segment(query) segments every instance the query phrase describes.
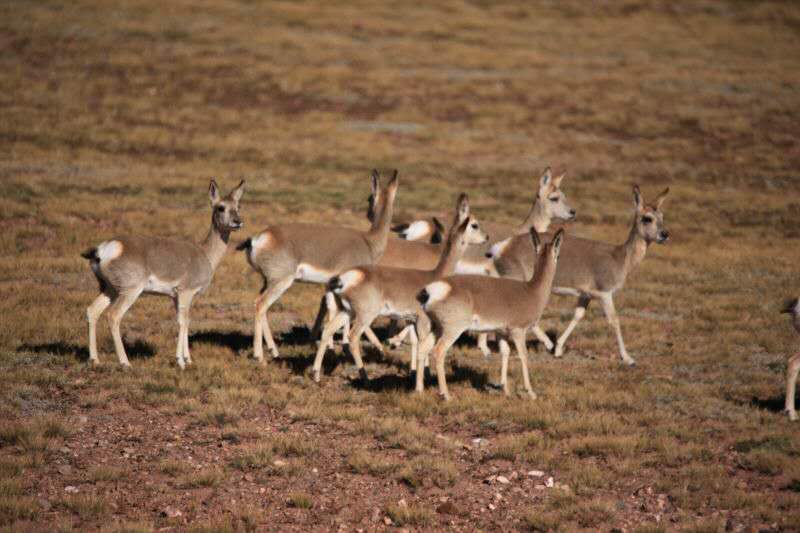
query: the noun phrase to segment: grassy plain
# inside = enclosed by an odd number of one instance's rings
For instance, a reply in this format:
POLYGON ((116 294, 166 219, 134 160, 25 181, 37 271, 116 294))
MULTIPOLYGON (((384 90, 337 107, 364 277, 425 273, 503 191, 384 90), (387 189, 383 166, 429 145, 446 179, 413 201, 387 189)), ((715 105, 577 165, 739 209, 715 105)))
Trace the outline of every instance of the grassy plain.
MULTIPOLYGON (((0 3, 0 528, 14 530, 371 530, 392 528, 477 530, 800 530, 800 427, 781 415, 785 359, 799 341, 777 313, 782 298, 797 291, 800 143, 800 7, 790 2, 723 1, 667 2, 412 2, 399 5, 366 2, 54 1, 0 3), (536 403, 485 392, 484 385, 497 379, 498 358, 486 362, 469 343, 455 349, 449 371, 455 400, 445 406, 430 387, 422 398, 411 394, 404 350, 368 358, 372 382, 365 387, 347 380, 348 359, 332 358, 320 387, 307 378, 314 347, 305 343, 303 328, 313 317, 320 288, 295 286, 273 309, 272 327, 282 332, 283 358, 260 368, 251 362, 252 302, 261 283, 239 255, 229 255, 192 312, 193 368, 180 373, 173 362, 176 326, 171 301, 142 297, 122 323, 134 366, 128 373, 118 367, 105 321, 100 326, 101 367, 87 368, 85 309, 95 295, 96 284, 79 252, 121 232, 204 237, 209 219, 206 190, 211 175, 226 189, 247 179, 242 211, 246 235, 276 220, 329 221, 364 227, 369 168, 401 169, 398 220, 448 209, 458 192, 467 191, 479 218, 512 223, 526 214, 536 178, 546 164, 569 170, 563 188, 580 214, 570 231, 615 242, 624 240, 632 212, 631 184, 639 182, 647 199, 670 185, 665 211, 673 242, 653 249, 616 300, 628 346, 639 366, 622 368, 610 330, 594 306, 573 336, 564 360, 531 354, 536 403)), ((574 302, 554 297, 543 321, 546 329, 564 330, 574 302)))

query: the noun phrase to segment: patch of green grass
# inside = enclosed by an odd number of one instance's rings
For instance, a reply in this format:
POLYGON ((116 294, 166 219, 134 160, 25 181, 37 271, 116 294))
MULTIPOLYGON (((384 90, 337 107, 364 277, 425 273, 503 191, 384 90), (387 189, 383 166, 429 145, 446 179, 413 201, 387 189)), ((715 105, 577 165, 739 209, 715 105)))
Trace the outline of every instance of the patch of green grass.
POLYGON ((290 506, 297 508, 304 509, 310 509, 313 507, 313 503, 312 499, 308 494, 304 493, 292 493, 289 497, 289 502, 290 506))
POLYGON ((399 479, 414 489, 425 486, 429 484, 433 484, 441 488, 449 487, 453 484, 458 474, 458 470, 455 464, 445 458, 425 456, 419 456, 407 462, 398 472, 399 479))
POLYGON ((362 450, 354 452, 348 457, 347 462, 348 466, 356 473, 374 475, 372 476, 381 477, 394 472, 400 467, 400 463, 389 460, 377 454, 372 454, 362 450))
POLYGON ((231 460, 231 466, 240 470, 261 469, 272 465, 275 454, 273 447, 261 445, 256 447, 243 450, 231 460))
POLYGON ((400 527, 406 526, 423 527, 430 525, 434 519, 434 515, 432 511, 427 508, 420 505, 413 504, 409 505, 389 505, 386 509, 387 514, 395 524, 400 527))
POLYGON ((104 482, 121 480, 127 478, 128 473, 124 468, 109 466, 96 466, 89 469, 87 473, 87 480, 91 482, 104 482))
POLYGON ((103 516, 108 513, 108 504, 101 498, 95 495, 86 495, 79 494, 67 496, 60 500, 60 505, 78 515, 82 520, 86 521, 95 520, 103 516))
POLYGON ((174 460, 164 460, 159 463, 158 468, 160 472, 173 477, 185 472, 188 470, 188 466, 184 463, 174 460))
POLYGON ((216 470, 208 469, 183 476, 179 481, 178 485, 180 488, 189 489, 214 487, 220 484, 224 478, 220 472, 216 470))
POLYGON ((6 526, 10 525, 19 520, 36 520, 40 511, 40 507, 34 498, 23 496, 6 496, 0 498, 0 525, 6 526))

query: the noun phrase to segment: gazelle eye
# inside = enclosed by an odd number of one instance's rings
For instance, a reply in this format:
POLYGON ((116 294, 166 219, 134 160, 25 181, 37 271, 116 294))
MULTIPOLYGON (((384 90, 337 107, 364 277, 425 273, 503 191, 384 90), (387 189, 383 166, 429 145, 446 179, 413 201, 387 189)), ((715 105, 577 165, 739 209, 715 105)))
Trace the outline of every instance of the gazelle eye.
POLYGON ((225 207, 223 206, 217 206, 216 209, 217 212, 220 213, 224 212, 225 211, 225 207))
POLYGON ((477 230, 479 227, 477 223, 472 223, 471 226, 472 228, 477 230))
POLYGON ((653 222, 653 218, 649 216, 645 216, 641 219, 644 224, 649 224, 653 222))
POLYGON ((559 201, 559 197, 557 196, 555 197, 551 197, 548 199, 552 202, 557 202, 559 201))

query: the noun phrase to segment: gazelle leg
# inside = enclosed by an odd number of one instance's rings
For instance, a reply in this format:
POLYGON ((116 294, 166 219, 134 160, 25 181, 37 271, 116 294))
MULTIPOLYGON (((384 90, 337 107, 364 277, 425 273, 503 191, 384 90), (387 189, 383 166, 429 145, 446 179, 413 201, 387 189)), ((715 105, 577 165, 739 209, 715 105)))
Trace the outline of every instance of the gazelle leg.
POLYGON ((126 354, 120 331, 120 325, 123 317, 142 292, 143 288, 140 287, 135 289, 119 293, 116 299, 112 302, 107 315, 109 319, 116 352, 120 363, 125 368, 130 367, 130 363, 126 354))
POLYGON ((313 367, 313 377, 314 381, 319 382, 320 378, 323 359, 331 338, 334 334, 348 318, 347 313, 343 311, 341 311, 333 316, 323 330, 321 338, 317 348, 317 351, 313 367))
MULTIPOLYGON (((410 340, 411 346, 411 352, 410 371, 418 371, 419 340, 416 329, 413 325, 409 325, 410 329, 408 335, 410 340)), ((419 369, 424 372, 424 363, 419 369)))
POLYGON ((191 364, 191 358, 189 350, 188 341, 189 313, 190 308, 194 294, 193 292, 182 292, 177 294, 176 303, 177 320, 179 327, 176 355, 177 364, 183 370, 187 364, 191 364))
POLYGON ((615 333, 621 357, 624 363, 630 366, 635 365, 635 360, 629 356, 625 347, 621 331, 620 323, 615 308, 613 300, 613 295, 610 293, 602 293, 601 300, 603 310, 608 322, 611 326, 615 333))
POLYGON ((448 351, 452 345, 457 339, 463 330, 458 332, 450 331, 445 331, 436 343, 433 352, 436 362, 437 374, 437 378, 440 394, 445 401, 450 401, 451 399, 446 381, 445 368, 445 358, 448 351))
POLYGON ((325 319, 328 318, 328 310, 329 306, 327 302, 328 296, 328 292, 326 292, 321 299, 317 315, 316 315, 314 323, 311 329, 310 334, 312 339, 317 338, 321 335, 321 333, 325 319))
POLYGON ((383 345, 374 332, 371 327, 367 327, 364 332, 364 333, 371 344, 383 355, 384 353, 383 345))
POLYGON ((366 316, 364 315, 356 315, 350 334, 350 339, 349 347, 359 373, 360 378, 364 380, 368 379, 361 355, 361 351, 360 340, 361 336, 375 318, 375 315, 366 316))
MULTIPOLYGON (((333 292, 327 291, 324 297, 325 311, 322 316, 328 319, 326 323, 331 321, 338 315, 340 308, 337 299, 333 292)), ((344 322, 342 337, 342 344, 346 344, 348 341, 347 336, 349 329, 349 316, 346 312, 346 322, 344 322)), ((331 335, 329 339, 327 348, 332 350, 336 347, 334 345, 333 335, 331 335)))
POLYGON ((403 328, 400 332, 394 336, 388 339, 387 341, 392 348, 395 349, 399 348, 406 338, 409 335, 413 328, 412 323, 403 328))
POLYGON ((512 339, 515 345, 517 353, 519 357, 521 365, 521 370, 525 387, 528 394, 531 399, 536 399, 536 395, 532 389, 527 364, 528 356, 526 344, 526 334, 525 329, 512 331, 512 339))
MULTIPOLYGON (((591 300, 591 298, 587 296, 584 295, 580 296, 572 319, 562 334, 558 339, 554 349, 554 357, 561 357, 564 352, 564 345, 574 329, 580 321, 585 315, 586 310, 591 300)), ((612 300, 611 305, 613 311, 613 302, 612 300)), ((603 305, 605 311, 605 302, 603 305)))
POLYGON ((786 390, 785 409, 788 413, 790 420, 794 421, 798 419, 798 416, 795 409, 795 404, 796 384, 798 376, 800 372, 800 352, 789 359, 789 362, 787 372, 787 383, 786 390))
POLYGON ((294 276, 288 276, 273 283, 269 283, 255 301, 254 348, 254 357, 258 362, 263 363, 263 352, 262 335, 273 357, 277 358, 279 354, 270 329, 267 318, 267 312, 272 304, 294 283, 294 276))
POLYGON ((505 337, 501 337, 499 341, 499 348, 501 355, 501 370, 500 383, 506 396, 510 394, 507 377, 510 352, 510 347, 505 337))
POLYGON ((546 350, 552 352, 554 349, 555 345, 553 342, 537 323, 537 324, 532 327, 531 330, 536 337, 544 346, 546 350))
POLYGON ((99 363, 97 344, 96 328, 98 319, 105 310, 111 304, 111 299, 106 293, 100 293, 87 309, 87 317, 89 329, 89 362, 93 364, 99 363))
POLYGON ((488 333, 482 332, 478 336, 477 343, 478 347, 482 353, 485 359, 491 358, 491 351, 488 345, 488 333))

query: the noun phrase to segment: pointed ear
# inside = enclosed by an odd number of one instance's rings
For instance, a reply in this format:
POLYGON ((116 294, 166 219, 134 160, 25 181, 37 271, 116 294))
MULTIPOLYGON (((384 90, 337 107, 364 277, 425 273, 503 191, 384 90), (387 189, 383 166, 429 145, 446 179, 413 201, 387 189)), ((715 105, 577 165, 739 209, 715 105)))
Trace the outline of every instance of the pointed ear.
POLYGON ((633 188, 634 201, 635 209, 640 213, 643 209, 644 204, 642 196, 640 189, 638 185, 634 185, 633 188))
POLYGON ((373 169, 371 173, 371 190, 373 198, 377 198, 379 190, 379 183, 380 177, 379 173, 377 169, 373 169))
POLYGON ((219 188, 214 178, 212 178, 210 182, 209 189, 209 197, 212 205, 217 204, 220 200, 219 188))
POLYGON ((439 220, 437 217, 433 217, 432 220, 435 227, 435 230, 441 233, 445 232, 445 228, 444 226, 439 220))
POLYGON ((552 182, 555 189, 560 188, 562 180, 563 180, 566 175, 566 171, 558 176, 553 178, 552 182))
POLYGON ((458 198, 457 203, 457 218, 458 222, 464 221, 469 217, 470 209, 469 204, 468 197, 466 193, 461 193, 458 198))
POLYGON ((244 190, 245 181, 243 179, 238 186, 231 192, 231 196, 234 201, 238 204, 243 194, 244 190))
POLYGON ((553 239, 552 244, 554 254, 558 257, 563 240, 564 232, 564 228, 560 228, 556 233, 553 239))
POLYGON ((544 172, 540 178, 539 185, 539 191, 545 190, 551 185, 552 181, 552 175, 550 167, 547 167, 544 172))
POLYGON ((395 169, 387 185, 387 189, 392 191, 396 191, 399 185, 398 169, 395 169))
POLYGON ((538 255, 540 251, 541 243, 540 238, 537 231, 532 227, 529 232, 535 254, 538 255))
POLYGON ((434 230, 431 237, 430 242, 432 244, 438 244, 442 242, 445 229, 442 223, 434 216, 432 219, 434 226, 434 230))
POLYGON ((465 218, 460 224, 457 229, 458 234, 463 235, 466 231, 470 222, 469 218, 465 218))
POLYGON ((666 196, 668 195, 669 191, 669 187, 667 187, 663 192, 659 194, 654 203, 656 208, 656 210, 660 210, 663 202, 666 196))

